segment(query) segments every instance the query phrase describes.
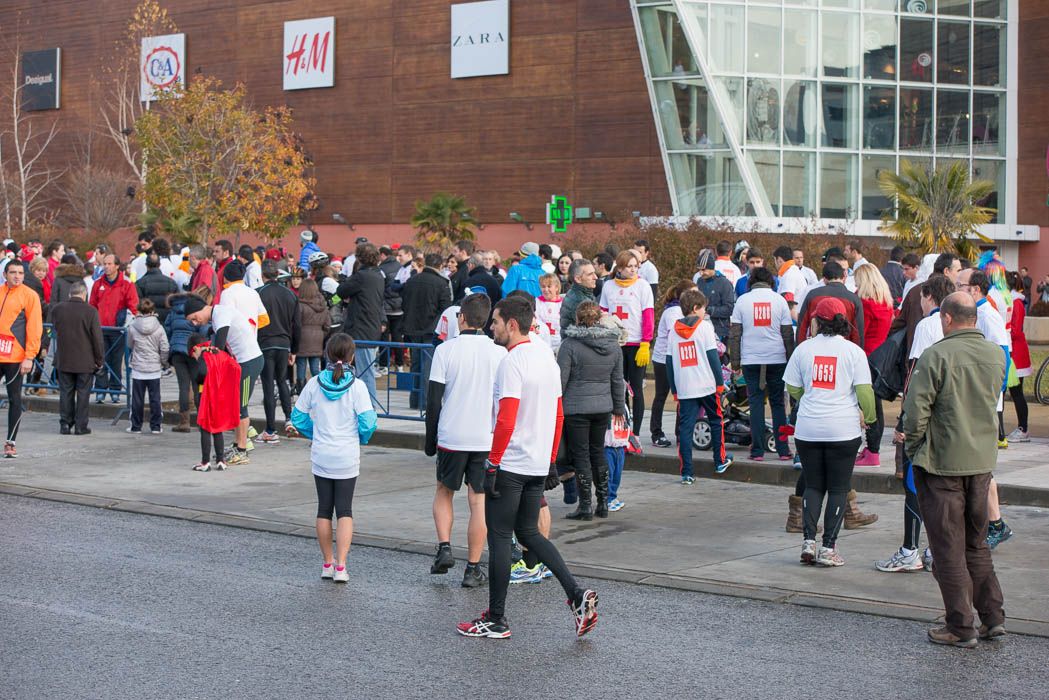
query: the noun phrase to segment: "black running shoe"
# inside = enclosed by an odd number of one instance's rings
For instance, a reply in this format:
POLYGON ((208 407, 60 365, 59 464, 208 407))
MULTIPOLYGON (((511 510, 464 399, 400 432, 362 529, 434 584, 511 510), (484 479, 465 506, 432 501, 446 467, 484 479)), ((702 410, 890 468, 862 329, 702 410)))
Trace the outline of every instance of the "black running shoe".
POLYGON ((458 623, 457 628, 458 633, 464 636, 473 637, 482 637, 500 639, 510 638, 511 634, 505 620, 494 620, 490 616, 487 610, 480 617, 470 622, 466 622, 458 623))
POLYGON ((479 566, 475 567, 467 567, 464 572, 462 583, 462 588, 473 588, 487 585, 488 581, 487 575, 481 570, 479 566))
POLYGON ((664 448, 668 448, 673 446, 673 444, 665 435, 661 434, 657 436, 653 436, 652 440, 652 444, 657 447, 664 448))
POLYGON ((455 566, 455 559, 450 549, 451 548, 438 546, 435 558, 430 570, 430 574, 445 574, 449 570, 455 566))

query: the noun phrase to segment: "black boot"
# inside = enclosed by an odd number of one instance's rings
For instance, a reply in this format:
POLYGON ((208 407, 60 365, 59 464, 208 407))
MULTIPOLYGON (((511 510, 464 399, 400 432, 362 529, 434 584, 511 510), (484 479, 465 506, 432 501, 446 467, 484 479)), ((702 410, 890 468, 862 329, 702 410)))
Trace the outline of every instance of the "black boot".
POLYGON ((590 474, 586 474, 576 471, 576 480, 578 488, 579 505, 575 511, 565 516, 567 519, 587 521, 591 521, 593 517, 591 479, 590 474))
POLYGON ((594 516, 601 518, 608 518, 608 513, 607 502, 609 474, 607 466, 601 468, 597 468, 594 478, 595 497, 594 516))

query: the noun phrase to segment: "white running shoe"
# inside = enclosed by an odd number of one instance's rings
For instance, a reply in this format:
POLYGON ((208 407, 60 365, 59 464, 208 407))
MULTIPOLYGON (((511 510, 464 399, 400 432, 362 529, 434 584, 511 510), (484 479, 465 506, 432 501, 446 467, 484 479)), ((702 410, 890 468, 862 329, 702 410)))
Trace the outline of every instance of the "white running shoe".
POLYGON ((839 567, 844 565, 845 561, 838 553, 836 548, 829 548, 820 546, 816 558, 815 563, 820 566, 827 567, 839 567))
POLYGON ((1011 442, 1030 442, 1030 438, 1029 433, 1018 428, 1017 428, 1007 436, 1007 440, 1011 442))
POLYGON ((875 566, 878 571, 890 573, 901 572, 905 572, 922 571, 924 567, 923 559, 918 549, 916 549, 907 554, 902 548, 894 553, 890 559, 875 562, 875 566))
POLYGON ((815 540, 804 540, 802 551, 800 557, 800 563, 808 565, 812 565, 815 564, 816 556, 816 549, 817 549, 815 540))
POLYGON ((340 567, 336 566, 334 571, 333 578, 334 582, 339 583, 347 583, 349 580, 349 575, 347 567, 340 567))
POLYGON ((326 579, 330 580, 334 578, 335 567, 334 563, 326 563, 322 565, 321 579, 326 579))

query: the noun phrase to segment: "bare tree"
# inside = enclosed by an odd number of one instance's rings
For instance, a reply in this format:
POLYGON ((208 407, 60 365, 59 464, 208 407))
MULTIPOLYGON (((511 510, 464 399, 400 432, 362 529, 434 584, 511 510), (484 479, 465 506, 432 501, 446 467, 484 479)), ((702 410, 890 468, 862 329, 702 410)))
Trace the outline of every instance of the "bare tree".
POLYGON ((134 224, 135 189, 130 183, 129 177, 97 163, 94 157, 94 133, 87 132, 81 135, 74 147, 77 161, 61 190, 64 207, 63 223, 70 227, 79 229, 90 238, 103 238, 115 230, 134 224))

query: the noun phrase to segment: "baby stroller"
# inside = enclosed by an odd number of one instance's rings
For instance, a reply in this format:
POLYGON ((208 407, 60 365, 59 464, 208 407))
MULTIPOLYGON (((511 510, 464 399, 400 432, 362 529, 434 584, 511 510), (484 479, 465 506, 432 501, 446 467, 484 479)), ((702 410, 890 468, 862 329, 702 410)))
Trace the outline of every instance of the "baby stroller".
MULTIPOLYGON (((733 372, 728 364, 722 364, 723 379, 726 389, 721 398, 725 443, 746 446, 751 445, 750 414, 747 387, 741 372, 733 372)), ((712 446, 711 426, 705 421, 705 414, 701 413, 693 432, 693 447, 699 450, 710 450, 712 446)), ((776 438, 771 420, 765 420, 765 452, 776 453, 776 438)))

